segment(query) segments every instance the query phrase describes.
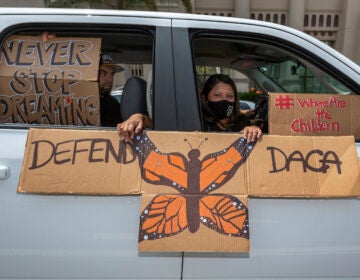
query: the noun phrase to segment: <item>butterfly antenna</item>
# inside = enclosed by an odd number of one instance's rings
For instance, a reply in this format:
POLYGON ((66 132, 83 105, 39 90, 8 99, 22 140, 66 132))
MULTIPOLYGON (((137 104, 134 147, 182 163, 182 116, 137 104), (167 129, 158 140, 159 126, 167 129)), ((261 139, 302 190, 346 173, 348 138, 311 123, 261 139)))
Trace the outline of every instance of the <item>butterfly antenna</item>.
POLYGON ((192 145, 190 143, 187 139, 184 139, 185 143, 186 141, 190 147, 191 151, 193 149, 192 145))
POLYGON ((206 138, 199 144, 198 149, 199 149, 203 142, 208 140, 208 138, 206 138))

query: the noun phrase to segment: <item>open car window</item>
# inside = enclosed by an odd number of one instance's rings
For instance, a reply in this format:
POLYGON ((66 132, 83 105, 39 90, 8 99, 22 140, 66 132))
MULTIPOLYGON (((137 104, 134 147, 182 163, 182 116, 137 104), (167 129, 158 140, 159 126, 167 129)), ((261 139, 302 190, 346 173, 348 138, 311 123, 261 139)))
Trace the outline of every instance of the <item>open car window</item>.
POLYGON ((2 81, 0 96, 0 125, 33 126, 74 126, 78 128, 85 127, 113 126, 117 123, 102 123, 100 114, 106 113, 112 118, 111 112, 107 109, 101 110, 102 104, 99 92, 99 78, 98 74, 100 53, 110 57, 114 65, 120 70, 113 74, 112 86, 109 95, 113 97, 112 102, 113 111, 120 113, 125 83, 132 77, 137 77, 147 84, 152 71, 154 38, 151 30, 131 28, 104 28, 99 26, 87 27, 75 30, 71 28, 56 29, 46 28, 49 34, 54 34, 55 38, 46 42, 41 42, 43 33, 40 29, 18 31, 3 38, 1 49, 1 70, 0 74, 2 81), (24 59, 16 59, 17 56, 24 59))
POLYGON ((258 120, 262 123, 263 132, 267 132, 267 103, 268 93, 272 92, 301 93, 310 93, 352 94, 351 90, 333 76, 321 69, 305 58, 301 57, 287 49, 278 47, 267 42, 263 42, 256 40, 245 39, 230 37, 210 35, 199 35, 194 37, 192 43, 194 60, 199 92, 208 77, 216 73, 221 73, 229 75, 234 81, 237 87, 240 101, 240 108, 244 110, 256 110, 252 118, 258 120))

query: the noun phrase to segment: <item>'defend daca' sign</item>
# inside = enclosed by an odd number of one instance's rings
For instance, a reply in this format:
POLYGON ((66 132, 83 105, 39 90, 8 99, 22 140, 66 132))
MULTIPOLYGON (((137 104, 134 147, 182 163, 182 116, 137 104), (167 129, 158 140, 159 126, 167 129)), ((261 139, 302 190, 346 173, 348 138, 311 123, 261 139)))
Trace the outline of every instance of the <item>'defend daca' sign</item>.
POLYGON ((47 129, 30 128, 17 193, 77 195, 141 195, 141 205, 139 223, 138 250, 145 251, 245 252, 249 251, 251 234, 249 216, 248 197, 298 197, 316 198, 339 197, 360 197, 359 167, 356 149, 353 136, 332 137, 288 136, 265 135, 256 142, 247 142, 241 133, 166 132, 160 131, 143 131, 130 142, 121 141, 117 131, 91 130, 47 129))
POLYGON ((360 112, 358 109, 360 105, 360 96, 356 95, 317 94, 296 94, 270 93, 269 101, 269 128, 270 134, 277 135, 297 135, 320 136, 325 136, 354 135, 356 139, 360 139, 360 112))
POLYGON ((6 39, 1 49, 0 64, 0 123, 29 123, 67 125, 99 125, 99 103, 97 77, 101 40, 96 38, 72 38, 58 37, 44 42, 40 36, 21 36, 15 35, 6 39))

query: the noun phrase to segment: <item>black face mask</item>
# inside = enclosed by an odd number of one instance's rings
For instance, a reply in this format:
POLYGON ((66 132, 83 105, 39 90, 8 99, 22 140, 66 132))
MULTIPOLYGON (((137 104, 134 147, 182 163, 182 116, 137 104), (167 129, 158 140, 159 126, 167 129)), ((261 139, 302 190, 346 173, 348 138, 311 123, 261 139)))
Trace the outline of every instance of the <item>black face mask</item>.
POLYGON ((235 102, 230 102, 226 100, 224 100, 215 102, 208 101, 208 106, 210 109, 215 115, 219 120, 224 119, 230 116, 234 110, 235 106, 235 102))

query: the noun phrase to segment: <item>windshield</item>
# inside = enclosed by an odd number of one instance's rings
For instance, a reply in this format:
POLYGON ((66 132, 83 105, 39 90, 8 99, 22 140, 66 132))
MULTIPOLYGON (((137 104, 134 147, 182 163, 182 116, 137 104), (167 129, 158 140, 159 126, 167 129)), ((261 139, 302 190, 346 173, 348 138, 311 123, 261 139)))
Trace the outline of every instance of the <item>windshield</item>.
POLYGON ((270 63, 264 66, 258 68, 259 71, 281 87, 285 92, 294 93, 327 93, 350 94, 350 90, 335 79, 322 71, 310 66, 312 65, 307 66, 298 60, 292 59, 276 63, 270 63), (283 75, 280 73, 287 73, 287 75, 283 75))

